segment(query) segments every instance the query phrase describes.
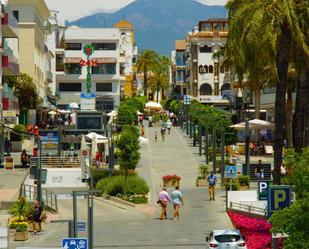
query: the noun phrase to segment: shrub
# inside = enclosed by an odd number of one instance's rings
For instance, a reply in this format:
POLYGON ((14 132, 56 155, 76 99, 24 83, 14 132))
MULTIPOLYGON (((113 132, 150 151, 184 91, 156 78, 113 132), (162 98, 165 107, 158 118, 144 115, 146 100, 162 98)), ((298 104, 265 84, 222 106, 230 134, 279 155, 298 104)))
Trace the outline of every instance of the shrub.
MULTIPOLYGON (((117 196, 117 194, 124 194, 124 190, 125 178, 123 175, 118 175, 120 176, 115 176, 106 178, 101 180, 97 183, 96 188, 101 190, 103 194, 109 194, 107 195, 117 196)), ((149 192, 149 188, 145 180, 138 176, 134 175, 129 175, 127 179, 127 190, 126 194, 131 195, 139 195, 146 194, 149 192)))
POLYGON ((207 178, 209 165, 205 164, 200 164, 199 167, 199 174, 201 177, 201 179, 205 179, 207 178))
POLYGON ((240 186, 249 186, 250 182, 250 177, 245 175, 239 175, 237 178, 239 182, 240 186))
POLYGON ((147 203, 148 201, 148 199, 146 195, 124 195, 118 194, 117 197, 118 197, 126 201, 127 201, 137 204, 147 203))
MULTIPOLYGON (((235 191, 239 190, 240 186, 238 179, 232 179, 232 190, 235 191)), ((230 179, 225 179, 224 183, 225 189, 225 190, 229 191, 230 189, 230 179)))
POLYGON ((20 222, 22 223, 18 223, 15 229, 16 229, 16 232, 24 232, 28 230, 29 224, 25 222, 20 222))
POLYGON ((25 139, 27 132, 26 126, 17 124, 13 127, 13 131, 16 133, 11 133, 11 140, 14 141, 23 141, 25 139))

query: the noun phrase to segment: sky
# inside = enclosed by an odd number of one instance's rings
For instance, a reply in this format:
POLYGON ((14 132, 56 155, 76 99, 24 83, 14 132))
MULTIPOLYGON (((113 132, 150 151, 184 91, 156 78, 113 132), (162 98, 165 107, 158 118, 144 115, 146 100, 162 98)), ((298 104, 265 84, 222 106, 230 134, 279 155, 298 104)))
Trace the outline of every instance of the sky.
MULTIPOLYGON (((64 0, 45 0, 45 1, 50 9, 59 11, 62 18, 70 21, 78 19, 81 17, 92 14, 98 12, 112 12, 134 1, 135 0, 64 0)), ((210 5, 222 5, 226 4, 227 0, 198 0, 199 2, 204 3, 210 5)))

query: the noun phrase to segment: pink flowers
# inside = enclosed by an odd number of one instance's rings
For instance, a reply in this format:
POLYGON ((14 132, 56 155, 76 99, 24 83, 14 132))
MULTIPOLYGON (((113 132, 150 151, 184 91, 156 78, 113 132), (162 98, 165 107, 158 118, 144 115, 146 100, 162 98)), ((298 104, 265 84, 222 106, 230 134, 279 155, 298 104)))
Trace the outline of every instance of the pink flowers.
POLYGON ((162 177, 162 180, 165 181, 174 180, 178 180, 178 181, 182 178, 180 176, 174 175, 166 175, 162 177))
POLYGON ((232 212, 228 212, 228 214, 233 224, 236 228, 240 230, 241 234, 246 237, 245 238, 248 249, 271 249, 271 233, 270 235, 271 224, 266 221, 265 219, 259 218, 254 218, 232 212))

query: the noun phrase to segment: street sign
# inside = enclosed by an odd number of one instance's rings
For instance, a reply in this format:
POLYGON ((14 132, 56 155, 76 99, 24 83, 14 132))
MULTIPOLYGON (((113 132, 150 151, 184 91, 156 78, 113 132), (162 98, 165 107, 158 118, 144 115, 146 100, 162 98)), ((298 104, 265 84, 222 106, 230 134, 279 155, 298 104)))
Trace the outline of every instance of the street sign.
POLYGON ((237 176, 237 170, 236 166, 226 166, 226 177, 229 178, 236 178, 237 176))
POLYGON ((87 238, 63 238, 62 241, 62 248, 65 249, 88 249, 88 242, 87 238))
POLYGON ((183 97, 184 101, 185 106, 186 105, 189 105, 191 101, 190 97, 188 95, 184 95, 184 99, 183 97))
POLYGON ((88 151, 87 150, 83 150, 82 153, 83 158, 84 157, 88 157, 88 151))
POLYGON ((259 181, 258 184, 258 200, 267 200, 268 198, 269 189, 270 185, 270 181, 259 181))
POLYGON ((291 186, 287 185, 272 185, 274 186, 270 186, 270 189, 268 199, 268 216, 272 215, 270 214, 272 213, 280 210, 284 208, 288 208, 291 204, 291 200, 292 196, 291 191, 291 186))
POLYGON ((77 222, 77 230, 80 232, 86 231, 86 222, 77 222))

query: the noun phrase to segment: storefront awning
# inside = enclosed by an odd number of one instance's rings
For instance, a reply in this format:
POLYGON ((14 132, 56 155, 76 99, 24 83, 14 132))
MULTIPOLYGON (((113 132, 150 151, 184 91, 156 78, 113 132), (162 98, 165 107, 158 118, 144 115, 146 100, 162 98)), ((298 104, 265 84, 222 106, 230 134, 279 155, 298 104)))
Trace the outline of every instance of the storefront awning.
POLYGON ((98 64, 103 64, 112 63, 116 63, 117 61, 118 60, 114 57, 99 57, 97 58, 92 58, 92 59, 97 61, 98 64))
POLYGON ((66 57, 65 59, 65 63, 68 64, 72 63, 79 64, 81 60, 81 58, 79 57, 66 57))

